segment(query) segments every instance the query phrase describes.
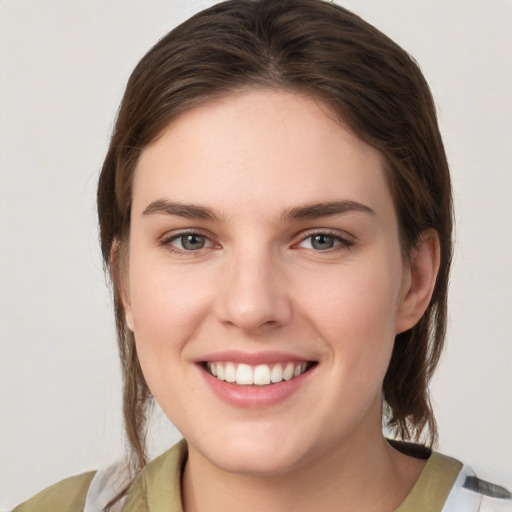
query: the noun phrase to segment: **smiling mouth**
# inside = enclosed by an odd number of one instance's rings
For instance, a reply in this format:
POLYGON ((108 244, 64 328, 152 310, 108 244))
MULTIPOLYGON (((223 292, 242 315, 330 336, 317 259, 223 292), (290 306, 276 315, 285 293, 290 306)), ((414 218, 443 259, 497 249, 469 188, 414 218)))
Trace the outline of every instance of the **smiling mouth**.
POLYGON ((202 364, 206 371, 216 379, 237 385, 244 386, 268 386, 282 382, 291 380, 304 374, 317 364, 316 362, 295 362, 268 364, 251 365, 226 361, 227 362, 206 362, 202 364))

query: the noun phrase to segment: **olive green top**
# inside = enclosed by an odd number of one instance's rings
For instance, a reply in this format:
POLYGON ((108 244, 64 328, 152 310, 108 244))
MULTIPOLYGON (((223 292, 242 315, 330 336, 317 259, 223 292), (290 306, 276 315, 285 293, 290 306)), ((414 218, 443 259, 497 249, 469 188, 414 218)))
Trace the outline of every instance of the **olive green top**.
MULTIPOLYGON (((144 468, 131 487, 123 507, 123 512, 183 512, 180 488, 182 468, 187 456, 187 443, 183 440, 155 459, 144 468)), ((441 512, 447 498, 462 467, 459 461, 434 452, 430 457, 419 479, 406 499, 396 512, 441 512)), ((43 511, 62 512, 83 512, 88 487, 95 473, 85 473, 65 480, 41 492, 25 503, 15 508, 13 512, 39 512, 43 511)))
POLYGON ((26 502, 15 508, 13 512, 77 512, 82 512, 84 507, 86 495, 90 484, 94 476, 95 472, 90 472, 83 474, 71 477, 61 481, 54 485, 42 491, 26 502))

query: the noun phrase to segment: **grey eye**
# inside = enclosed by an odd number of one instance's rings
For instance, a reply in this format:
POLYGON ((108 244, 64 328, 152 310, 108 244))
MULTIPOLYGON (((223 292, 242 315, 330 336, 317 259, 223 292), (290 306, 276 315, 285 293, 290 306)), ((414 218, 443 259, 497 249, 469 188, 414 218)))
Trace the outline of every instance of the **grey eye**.
POLYGON ((206 244, 206 237, 196 234, 188 234, 180 237, 179 239, 183 248, 190 251, 197 250, 204 248, 206 244))
POLYGON ((310 237, 311 241, 312 248, 319 250, 324 250, 331 249, 335 244, 335 237, 329 235, 323 234, 318 234, 310 237))

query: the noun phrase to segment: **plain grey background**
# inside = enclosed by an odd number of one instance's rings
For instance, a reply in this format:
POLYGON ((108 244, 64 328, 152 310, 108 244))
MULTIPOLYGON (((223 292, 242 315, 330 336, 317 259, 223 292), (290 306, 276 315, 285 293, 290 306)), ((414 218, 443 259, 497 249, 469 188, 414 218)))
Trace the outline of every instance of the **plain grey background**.
MULTIPOLYGON (((180 21, 216 2, 195 0, 0 0, 0 138, 0 351, 0 507, 10 507, 61 478, 102 465, 122 456, 124 443, 121 433, 120 382, 110 301, 103 274, 98 246, 94 198, 96 182, 121 94, 131 69, 154 42, 180 21)), ((418 60, 433 90, 452 172, 457 212, 456 250, 450 299, 450 321, 446 352, 431 388, 440 431, 440 450, 472 465, 483 478, 512 487, 512 69, 512 1, 490 0, 484 3, 470 0, 353 0, 338 2, 355 11, 401 44, 418 60)), ((160 417, 154 435, 155 452, 172 443, 179 435, 160 417)))

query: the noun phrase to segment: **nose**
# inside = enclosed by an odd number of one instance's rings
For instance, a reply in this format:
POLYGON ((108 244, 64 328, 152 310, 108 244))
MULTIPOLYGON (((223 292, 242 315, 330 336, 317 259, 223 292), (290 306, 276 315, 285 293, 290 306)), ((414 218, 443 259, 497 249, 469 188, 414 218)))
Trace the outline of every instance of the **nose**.
POLYGON ((221 276, 222 284, 216 299, 217 318, 226 325, 235 326, 247 332, 256 332, 284 325, 289 321, 292 315, 292 306, 289 295, 285 274, 282 267, 277 260, 278 258, 271 255, 253 251, 253 252, 235 256, 226 262, 226 266, 221 276))

